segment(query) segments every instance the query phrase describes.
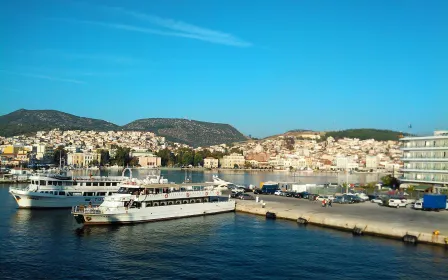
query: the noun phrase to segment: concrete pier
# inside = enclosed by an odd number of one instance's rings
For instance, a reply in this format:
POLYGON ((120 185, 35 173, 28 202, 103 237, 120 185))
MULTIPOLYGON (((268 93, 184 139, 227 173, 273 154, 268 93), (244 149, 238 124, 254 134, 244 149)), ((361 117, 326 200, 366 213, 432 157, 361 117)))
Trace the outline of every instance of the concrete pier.
POLYGON ((236 211, 261 215, 265 216, 267 212, 275 213, 277 218, 292 220, 304 224, 309 224, 342 230, 351 232, 356 235, 373 235, 396 239, 411 243, 424 243, 448 247, 448 211, 432 212, 428 212, 406 208, 402 208, 398 209, 380 206, 370 202, 348 205, 333 204, 333 207, 322 207, 320 202, 314 202, 294 198, 267 196, 262 196, 265 205, 251 201, 243 201, 237 200, 236 211))

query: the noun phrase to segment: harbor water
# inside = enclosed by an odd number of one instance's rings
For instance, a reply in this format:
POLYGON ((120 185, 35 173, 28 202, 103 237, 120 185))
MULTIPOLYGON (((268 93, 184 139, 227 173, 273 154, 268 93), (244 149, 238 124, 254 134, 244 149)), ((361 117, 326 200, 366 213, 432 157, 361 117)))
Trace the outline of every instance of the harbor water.
MULTIPOLYGON (((303 227, 294 222, 278 220, 274 221, 258 216, 236 213, 232 213, 134 225, 90 227, 80 231, 68 209, 48 210, 17 209, 15 202, 8 192, 8 184, 0 187, 0 274, 3 279, 294 279, 448 279, 448 251, 443 248, 419 245, 413 246, 390 240, 372 237, 355 237, 348 233, 308 226, 303 227)), ((265 180, 281 180, 279 173, 236 173, 220 174, 221 178, 239 183, 256 183, 265 180)), ((168 179, 179 182, 185 178, 184 171, 161 171, 168 179)), ((194 172, 189 175, 194 181, 210 181, 213 173, 194 172)), ((146 171, 140 171, 138 175, 143 176, 146 171)))

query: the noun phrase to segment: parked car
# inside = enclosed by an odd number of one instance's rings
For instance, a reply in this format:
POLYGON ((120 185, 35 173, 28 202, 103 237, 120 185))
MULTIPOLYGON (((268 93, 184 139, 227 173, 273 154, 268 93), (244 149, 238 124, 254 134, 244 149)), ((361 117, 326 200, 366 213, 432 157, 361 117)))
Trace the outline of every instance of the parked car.
POLYGON ((324 195, 320 195, 318 196, 317 196, 316 200, 320 201, 327 200, 325 201, 332 200, 334 199, 334 196, 330 195, 332 196, 324 195))
POLYGON ((286 192, 285 191, 284 196, 289 197, 294 197, 295 193, 293 192, 286 192))
POLYGON ((412 208, 418 210, 422 210, 423 208, 423 200, 417 200, 412 206, 412 208))
POLYGON ((363 202, 369 200, 369 198, 366 194, 362 193, 357 193, 356 196, 360 198, 363 202))
POLYGON ((383 202, 381 198, 380 197, 376 197, 370 200, 372 203, 382 204, 383 202))
POLYGON ((282 195, 282 191, 280 190, 276 190, 274 193, 274 195, 282 195))
POLYGON ((301 192, 300 194, 301 198, 306 199, 310 198, 309 197, 309 193, 307 192, 301 192))
POLYGON ((253 193, 256 194, 262 194, 263 193, 261 189, 254 189, 253 193))
POLYGON ((337 203, 342 204, 348 203, 344 200, 344 197, 342 196, 337 196, 333 201, 333 203, 337 203))
POLYGON ((254 197, 246 193, 243 193, 239 195, 238 198, 242 200, 254 200, 254 197))
POLYGON ((237 198, 242 194, 244 193, 241 192, 232 192, 231 194, 231 198, 237 198))
POLYGON ((387 206, 392 207, 400 208, 401 207, 406 207, 406 201, 404 201, 400 199, 392 199, 392 198, 388 200, 387 206))

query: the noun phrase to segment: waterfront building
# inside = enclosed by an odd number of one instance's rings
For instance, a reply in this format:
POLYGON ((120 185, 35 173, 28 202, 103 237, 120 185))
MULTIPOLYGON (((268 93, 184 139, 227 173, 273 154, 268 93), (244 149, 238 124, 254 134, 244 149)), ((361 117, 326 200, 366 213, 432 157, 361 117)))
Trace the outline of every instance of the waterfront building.
POLYGON ((101 163, 101 154, 99 153, 86 152, 88 153, 69 153, 67 156, 67 165, 75 166, 80 167, 87 167, 96 159, 97 163, 101 163))
POLYGON ((161 165, 161 157, 159 157, 151 155, 151 156, 146 155, 144 156, 139 156, 137 157, 139 165, 142 167, 153 168, 160 167, 161 165))
POLYGON ((208 157, 204 159, 204 168, 210 168, 210 169, 214 168, 218 168, 218 166, 219 160, 215 158, 211 157, 208 157))
POLYGON ((227 155, 222 158, 221 161, 221 167, 224 168, 235 168, 236 165, 239 169, 240 168, 244 167, 245 161, 245 160, 244 156, 236 153, 232 153, 231 155, 227 155))
POLYGON ((404 165, 402 170, 403 174, 401 181, 406 183, 415 184, 442 185, 448 185, 448 131, 436 131, 433 136, 413 137, 406 137, 399 140, 402 142, 401 148, 404 154, 402 160, 404 165))

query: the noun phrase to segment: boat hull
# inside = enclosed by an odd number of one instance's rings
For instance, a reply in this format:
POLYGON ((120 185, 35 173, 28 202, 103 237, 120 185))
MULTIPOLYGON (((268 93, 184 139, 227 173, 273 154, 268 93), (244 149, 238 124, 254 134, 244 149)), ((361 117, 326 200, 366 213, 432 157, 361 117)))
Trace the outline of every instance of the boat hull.
POLYGON ((10 190, 11 194, 17 203, 19 208, 28 208, 32 209, 37 208, 70 208, 77 205, 89 205, 90 202, 93 205, 99 205, 104 201, 104 196, 63 196, 49 195, 33 192, 17 190, 10 190))
POLYGON ((189 217, 215 214, 235 211, 235 201, 231 200, 232 201, 213 202, 189 204, 173 205, 167 206, 151 207, 136 209, 129 209, 128 211, 119 213, 103 213, 99 214, 79 213, 72 213, 78 223, 83 223, 87 225, 127 224, 151 222, 174 219, 189 217))

